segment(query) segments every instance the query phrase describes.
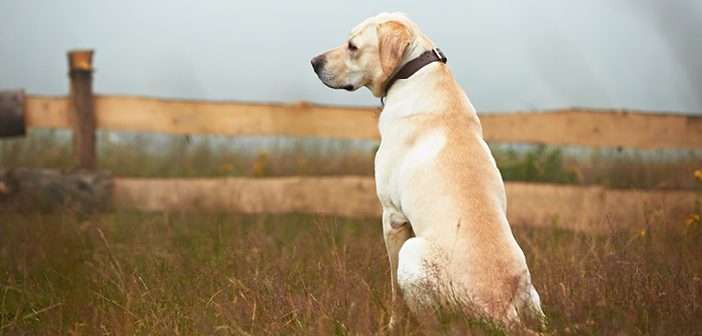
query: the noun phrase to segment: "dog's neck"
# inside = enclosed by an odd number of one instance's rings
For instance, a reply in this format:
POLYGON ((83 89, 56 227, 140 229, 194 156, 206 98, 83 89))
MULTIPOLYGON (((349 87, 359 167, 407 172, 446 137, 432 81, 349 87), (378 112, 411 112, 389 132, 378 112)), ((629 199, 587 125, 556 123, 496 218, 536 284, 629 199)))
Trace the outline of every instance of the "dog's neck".
MULTIPOLYGON (((443 63, 439 62, 430 63, 419 69, 409 78, 403 79, 399 79, 390 84, 390 82, 400 70, 408 63, 420 57, 422 54, 435 48, 434 44, 425 36, 420 34, 420 36, 412 41, 403 54, 402 60, 394 72, 384 84, 381 90, 383 94, 378 96, 385 107, 393 96, 412 95, 413 92, 422 92, 420 83, 432 80, 436 76, 425 76, 425 74, 447 67, 443 63), (412 82, 417 82, 419 91, 402 89, 407 86, 414 86, 412 82)), ((405 97, 412 101, 413 97, 405 97)))
POLYGON ((390 128, 400 119, 407 117, 423 115, 428 117, 442 115, 451 111, 460 111, 469 117, 479 131, 480 126, 475 109, 467 96, 460 86, 456 83, 448 66, 441 62, 433 62, 420 69, 408 79, 398 80, 388 92, 385 98, 385 103, 379 117, 378 127, 383 138, 386 129, 390 128))
POLYGON ((434 62, 439 62, 446 63, 447 59, 440 49, 436 48, 431 49, 423 52, 418 56, 413 58, 402 66, 400 68, 387 82, 384 89, 385 93, 383 97, 387 96, 388 92, 396 81, 410 78, 413 75, 424 67, 434 62))
POLYGON ((396 114, 393 112, 401 106, 404 107, 414 106, 423 108, 403 108, 399 112, 404 116, 409 113, 420 111, 428 111, 433 110, 433 105, 436 97, 429 97, 425 94, 440 83, 446 75, 451 76, 450 72, 446 69, 444 64, 439 62, 435 62, 425 66, 419 70, 410 78, 396 81, 392 87, 384 98, 383 114, 393 111, 386 114, 396 114))

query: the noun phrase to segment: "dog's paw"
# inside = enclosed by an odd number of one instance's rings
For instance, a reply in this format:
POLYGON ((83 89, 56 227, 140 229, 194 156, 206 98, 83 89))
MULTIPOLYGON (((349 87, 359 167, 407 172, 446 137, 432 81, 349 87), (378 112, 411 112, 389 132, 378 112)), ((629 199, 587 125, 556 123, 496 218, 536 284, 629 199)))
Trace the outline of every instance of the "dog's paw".
POLYGON ((398 328, 400 323, 398 322, 401 320, 394 315, 390 317, 390 321, 383 327, 382 328, 380 334, 383 335, 392 335, 397 334, 399 328, 398 328))
POLYGON ((396 316, 392 316, 390 319, 389 324, 388 322, 387 329, 390 331, 395 330, 398 324, 398 319, 396 316))

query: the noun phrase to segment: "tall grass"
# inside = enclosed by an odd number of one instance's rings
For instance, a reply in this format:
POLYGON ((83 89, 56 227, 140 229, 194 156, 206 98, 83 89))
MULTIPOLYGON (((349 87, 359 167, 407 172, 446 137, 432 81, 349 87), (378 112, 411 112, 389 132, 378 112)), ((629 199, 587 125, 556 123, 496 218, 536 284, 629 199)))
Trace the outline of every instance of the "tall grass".
MULTIPOLYGON (((355 140, 273 137, 244 137, 236 138, 209 136, 173 136, 142 133, 120 132, 99 132, 97 139, 98 169, 110 171, 117 176, 141 177, 246 176, 329 175, 347 174, 358 175, 370 175, 373 171, 373 160, 376 146, 374 142, 355 140)), ((24 167, 69 169, 72 165, 72 146, 69 132, 31 129, 27 137, 0 141, 0 168, 24 167)))
MULTIPOLYGON (((365 335, 384 333, 383 327, 389 321, 390 295, 388 264, 378 220, 350 220, 297 215, 148 214, 122 213, 79 215, 69 212, 61 214, 0 214, 0 335, 55 334, 90 335, 164 334, 185 335, 365 335)), ((514 228, 515 236, 525 252, 548 319, 550 331, 556 334, 623 334, 690 335, 702 333, 702 230, 698 222, 691 227, 654 225, 642 232, 615 231, 601 238, 554 229, 514 228)), ((435 329, 403 323, 399 334, 417 335, 428 334, 495 334, 500 330, 469 321, 449 329, 435 329)))
MULTIPOLYGON (((122 132, 98 132, 98 167, 119 176, 142 177, 275 176, 306 175, 373 175, 373 163, 377 142, 307 138, 269 137, 234 138, 210 136, 175 136, 122 132)), ((688 175, 702 164, 702 150, 660 150, 576 149, 539 145, 492 145, 491 149, 505 180, 601 185, 622 188, 695 188, 688 175)), ((32 129, 26 138, 0 140, 0 168, 28 167, 70 169, 72 165, 72 150, 69 132, 32 129)))

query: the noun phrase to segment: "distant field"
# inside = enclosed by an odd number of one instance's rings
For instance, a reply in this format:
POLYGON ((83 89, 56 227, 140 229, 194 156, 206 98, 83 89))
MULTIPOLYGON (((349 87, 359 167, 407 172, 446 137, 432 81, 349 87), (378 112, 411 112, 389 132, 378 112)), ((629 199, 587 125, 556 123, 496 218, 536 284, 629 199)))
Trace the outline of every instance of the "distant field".
MULTIPOLYGON (((360 221, 297 215, 273 216, 249 216, 206 214, 164 214, 118 213, 83 215, 68 212, 61 214, 0 214, 0 335, 40 334, 101 335, 364 335, 381 333, 389 317, 390 293, 388 268, 379 220, 360 221)), ((621 334, 692 335, 702 333, 702 227, 698 224, 663 227, 654 222, 643 232, 612 232, 606 237, 591 237, 554 229, 514 228, 515 236, 525 252, 552 331, 556 334, 616 335, 621 334)), ((451 327, 443 325, 430 330, 405 324, 401 328, 402 334, 417 335, 436 333, 462 335, 469 329, 485 335, 477 322, 459 321, 451 327)))
MULTIPOLYGON (((377 141, 277 137, 255 137, 235 138, 211 136, 175 136, 122 132, 99 132, 98 137, 98 169, 110 171, 117 176, 140 177, 277 176, 306 175, 373 175, 373 162, 377 141)), ((590 149, 529 145, 491 145, 504 180, 599 185, 621 188, 638 188, 693 189, 696 185, 691 173, 702 167, 702 150, 670 150, 590 149)), ((72 148, 68 131, 32 129, 26 138, 0 140, 0 168, 24 167, 72 169, 72 148)))

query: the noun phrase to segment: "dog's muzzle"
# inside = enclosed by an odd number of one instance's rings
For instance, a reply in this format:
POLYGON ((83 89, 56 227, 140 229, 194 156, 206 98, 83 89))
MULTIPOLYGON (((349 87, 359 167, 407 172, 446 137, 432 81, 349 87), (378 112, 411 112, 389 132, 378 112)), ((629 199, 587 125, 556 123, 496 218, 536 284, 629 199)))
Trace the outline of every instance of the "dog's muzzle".
POLYGON ((323 83, 327 86, 333 89, 343 89, 349 91, 353 91, 357 88, 353 85, 336 85, 330 84, 335 77, 333 73, 331 73, 325 69, 326 61, 324 55, 319 55, 311 58, 311 64, 315 72, 323 83))

